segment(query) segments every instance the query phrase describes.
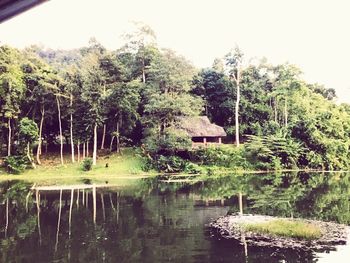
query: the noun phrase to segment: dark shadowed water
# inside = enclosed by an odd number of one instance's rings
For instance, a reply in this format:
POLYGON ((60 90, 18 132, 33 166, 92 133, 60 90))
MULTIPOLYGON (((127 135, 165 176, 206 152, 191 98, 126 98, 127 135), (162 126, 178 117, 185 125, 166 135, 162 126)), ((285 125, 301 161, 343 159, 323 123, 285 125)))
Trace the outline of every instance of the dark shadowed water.
POLYGON ((96 188, 96 219, 94 220, 94 203, 91 189, 79 192, 79 199, 77 203, 77 190, 73 194, 74 199, 71 207, 71 190, 63 191, 60 203, 60 191, 40 191, 40 213, 38 213, 35 193, 29 191, 30 185, 22 181, 8 181, 0 183, 0 262, 228 262, 348 262, 350 255, 350 245, 340 246, 333 251, 327 251, 320 253, 245 246, 238 241, 217 239, 206 225, 213 219, 239 210, 238 203, 239 192, 243 195, 243 213, 255 213, 288 217, 301 217, 350 224, 350 176, 346 174, 318 174, 296 173, 294 174, 280 174, 233 176, 228 176, 217 179, 209 179, 205 182, 169 183, 155 179, 145 179, 132 183, 132 185, 108 188, 96 188))

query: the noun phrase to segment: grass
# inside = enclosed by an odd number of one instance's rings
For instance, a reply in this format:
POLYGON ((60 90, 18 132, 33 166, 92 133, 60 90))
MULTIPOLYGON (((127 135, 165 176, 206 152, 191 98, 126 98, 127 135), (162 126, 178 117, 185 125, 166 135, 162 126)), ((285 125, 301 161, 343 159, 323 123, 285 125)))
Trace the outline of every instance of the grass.
POLYGON ((267 221, 269 222, 243 224, 242 226, 245 231, 249 231, 264 234, 270 234, 276 236, 280 236, 294 238, 310 240, 320 238, 322 234, 321 228, 320 227, 307 222, 278 219, 277 220, 267 221))
POLYGON ((89 171, 82 171, 82 163, 71 163, 70 155, 65 155, 65 164, 60 166, 60 160, 58 155, 43 155, 42 165, 38 166, 37 169, 29 169, 18 175, 8 174, 4 170, 0 170, 0 180, 24 180, 42 185, 71 184, 81 183, 85 180, 89 180, 94 183, 104 183, 108 180, 108 183, 118 183, 124 180, 146 177, 154 175, 152 172, 146 173, 142 171, 142 161, 140 157, 138 157, 133 149, 125 149, 122 155, 116 154, 112 154, 98 157, 97 164, 89 171), (107 163, 109 167, 105 167, 107 163))

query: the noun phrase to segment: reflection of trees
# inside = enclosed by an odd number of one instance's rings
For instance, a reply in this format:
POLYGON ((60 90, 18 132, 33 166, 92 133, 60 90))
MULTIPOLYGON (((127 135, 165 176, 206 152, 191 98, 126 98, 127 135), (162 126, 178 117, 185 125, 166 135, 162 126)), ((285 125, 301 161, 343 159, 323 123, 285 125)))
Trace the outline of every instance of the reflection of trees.
MULTIPOLYGON (((19 195, 20 206, 17 212, 12 215, 11 228, 8 232, 7 238, 1 235, 0 256, 0 262, 25 261, 47 262, 51 260, 63 262, 109 262, 114 258, 121 262, 139 262, 144 261, 152 262, 160 258, 169 259, 177 257, 178 252, 189 261, 191 254, 191 249, 202 244, 195 244, 196 235, 203 236, 202 227, 198 222, 194 212, 193 204, 187 195, 183 195, 184 200, 179 202, 176 193, 164 194, 160 197, 148 194, 150 189, 156 190, 157 185, 141 183, 139 188, 134 186, 129 189, 124 189, 121 197, 119 192, 99 191, 97 195, 97 215, 96 224, 93 223, 91 194, 90 194, 89 208, 81 205, 78 209, 76 202, 71 202, 71 192, 63 194, 62 201, 62 210, 59 235, 56 251, 55 248, 59 202, 59 193, 49 195, 43 194, 40 209, 42 243, 39 243, 36 212, 36 207, 31 199, 31 209, 26 213, 25 204, 28 188, 19 195), (186 229, 194 224, 198 225, 198 230, 194 236, 187 237, 186 229), (69 214, 73 203, 71 219, 72 225, 69 229, 69 214)), ((1 188, 2 201, 15 187, 7 185, 1 188)), ((4 219, 3 209, 0 210, 2 226, 4 219)))
POLYGON ((26 198, 30 185, 21 181, 8 181, 0 183, 0 234, 0 249, 1 253, 0 262, 9 262, 13 259, 11 255, 16 253, 16 248, 22 244, 26 239, 34 234, 36 230, 36 215, 28 215, 26 211, 26 198))
POLYGON ((121 189, 98 190, 96 224, 93 220, 92 211, 93 204, 91 191, 88 202, 82 203, 82 192, 79 208, 76 203, 77 193, 73 193, 75 200, 71 202, 71 192, 64 192, 62 199, 62 211, 58 243, 56 253, 55 246, 59 205, 59 193, 48 195, 42 194, 40 214, 42 243, 39 242, 36 206, 33 201, 34 195, 29 197, 29 208, 26 212, 26 199, 30 185, 20 182, 6 182, 0 184, 0 262, 34 262, 45 262, 49 261, 72 262, 109 262, 114 259, 120 262, 135 262, 139 261, 150 262, 162 260, 191 261, 194 251, 206 249, 224 252, 214 245, 205 241, 203 226, 207 219, 222 215, 227 211, 227 207, 207 207, 197 206, 197 200, 220 200, 225 199, 237 206, 237 194, 242 193, 244 197, 245 213, 253 213, 314 218, 350 223, 349 207, 350 179, 349 174, 322 174, 290 173, 286 174, 235 175, 218 178, 211 178, 204 182, 171 184, 157 181, 156 179, 142 180, 132 186, 121 189), (7 199, 9 206, 9 224, 5 238, 6 208, 7 199), (221 214, 213 214, 213 209, 221 214))
POLYGON ((306 189, 303 184, 299 179, 296 173, 287 173, 289 174, 284 174, 271 179, 269 178, 264 179, 266 183, 261 185, 256 189, 247 197, 250 204, 249 209, 251 213, 257 213, 269 215, 276 215, 280 216, 289 217, 300 216, 296 207, 296 203, 305 193, 306 189))
MULTIPOLYGON (((324 173, 297 173, 272 174, 250 174, 242 176, 228 176, 217 178, 211 178, 204 182, 195 183, 191 187, 191 191, 204 200, 213 200, 228 199, 236 196, 241 192, 244 196, 246 206, 244 210, 245 213, 255 213, 288 217, 296 217, 313 218, 344 223, 350 223, 350 214, 349 210, 350 204, 350 174, 324 173)), ((237 206, 236 198, 232 205, 237 206)))
POLYGON ((311 177, 314 184, 316 184, 313 180, 317 180, 318 185, 311 187, 307 195, 304 196, 297 204, 298 208, 308 217, 329 221, 334 221, 347 224, 350 224, 350 173, 338 173, 336 174, 328 174, 321 177, 323 178, 318 178, 315 176, 311 177))

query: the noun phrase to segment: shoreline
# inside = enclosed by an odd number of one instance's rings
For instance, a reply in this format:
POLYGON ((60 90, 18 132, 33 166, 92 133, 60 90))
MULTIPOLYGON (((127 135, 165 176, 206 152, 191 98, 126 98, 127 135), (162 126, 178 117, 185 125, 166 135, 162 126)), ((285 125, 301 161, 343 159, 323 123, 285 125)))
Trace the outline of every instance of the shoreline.
MULTIPOLYGON (((214 171, 214 174, 210 175, 203 173, 195 174, 191 173, 162 173, 152 172, 120 173, 107 170, 105 174, 94 174, 93 170, 85 174, 80 171, 76 173, 71 172, 64 175, 62 174, 40 174, 40 170, 38 171, 38 175, 33 175, 27 176, 25 173, 21 174, 0 173, 0 182, 11 180, 24 180, 30 182, 37 183, 44 182, 44 185, 56 185, 60 183, 64 184, 66 180, 73 180, 73 181, 86 179, 97 180, 99 181, 104 180, 133 180, 157 177, 157 176, 165 178, 160 181, 169 183, 174 182, 185 182, 200 181, 217 176, 227 176, 231 174, 241 175, 250 174, 259 174, 282 173, 294 172, 327 173, 345 173, 350 171, 342 170, 337 171, 304 169, 287 169, 283 170, 258 170, 254 171, 250 170, 245 171, 241 170, 240 171, 234 170, 222 170, 214 171), (176 179, 180 177, 184 177, 188 179, 176 179)), ((33 173, 36 170, 32 170, 33 173)))
POLYGON ((231 239, 239 241, 243 245, 247 244, 254 246, 262 247, 285 248, 302 250, 307 251, 327 251, 334 250, 337 245, 344 245, 347 243, 350 230, 349 231, 349 226, 332 222, 327 222, 315 220, 296 218, 298 219, 276 217, 260 215, 243 215, 237 214, 235 215, 229 215, 221 217, 213 221, 209 225, 213 235, 217 235, 222 238, 227 239, 231 239), (266 222, 279 219, 283 220, 298 221, 309 223, 318 226, 322 229, 322 237, 310 240, 275 235, 263 233, 258 233, 244 230, 241 223, 257 223, 266 222))

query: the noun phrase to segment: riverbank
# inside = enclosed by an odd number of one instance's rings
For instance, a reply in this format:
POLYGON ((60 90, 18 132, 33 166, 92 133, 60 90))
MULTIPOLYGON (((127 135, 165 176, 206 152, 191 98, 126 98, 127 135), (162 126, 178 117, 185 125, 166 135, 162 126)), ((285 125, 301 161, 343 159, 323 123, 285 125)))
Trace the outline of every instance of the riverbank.
POLYGON ((263 247, 286 248, 297 249, 301 250, 326 251, 333 250, 336 245, 342 245, 346 244, 349 233, 349 227, 345 225, 336 223, 302 219, 280 218, 270 216, 254 215, 230 215, 221 217, 209 224, 214 234, 218 234, 221 237, 227 239, 233 239, 237 240, 243 244, 246 244, 263 247), (246 227, 247 225, 252 226, 276 222, 276 220, 294 223, 301 223, 320 230, 320 236, 316 238, 300 238, 291 237, 292 233, 288 236, 284 235, 272 234, 268 231, 255 231, 250 227, 246 227))
POLYGON ((153 171, 148 172, 144 172, 142 168, 142 159, 137 155, 133 149, 125 149, 122 155, 114 153, 100 156, 97 161, 97 165, 93 167, 91 171, 83 171, 82 166, 82 162, 71 163, 69 154, 65 156, 65 164, 61 166, 59 156, 49 154, 42 157, 42 165, 38 165, 36 169, 28 169, 20 174, 9 174, 3 169, 0 170, 0 181, 5 180, 24 180, 42 185, 75 184, 82 183, 87 180, 93 183, 100 184, 100 183, 122 181, 120 180, 139 179, 154 176, 158 174, 153 171))
POLYGON ((244 174, 264 174, 273 173, 296 172, 321 172, 326 173, 343 172, 345 171, 325 171, 306 169, 265 170, 251 170, 235 169, 218 166, 201 165, 199 173, 194 174, 184 173, 160 173, 156 171, 151 171, 145 172, 143 168, 144 164, 142 158, 138 154, 136 150, 132 148, 125 148, 122 155, 114 153, 109 154, 101 152, 97 161, 97 165, 92 167, 91 171, 83 171, 81 162, 71 163, 70 154, 65 155, 65 164, 61 166, 59 155, 55 154, 46 154, 42 156, 42 165, 38 165, 36 169, 28 169, 20 174, 10 174, 6 172, 4 168, 0 168, 0 181, 7 180, 24 180, 42 185, 78 184, 88 180, 93 183, 99 184, 107 182, 114 182, 122 180, 137 179, 156 176, 162 174, 161 181, 168 182, 182 182, 203 181, 213 177, 227 176, 231 174, 243 175, 244 174))

